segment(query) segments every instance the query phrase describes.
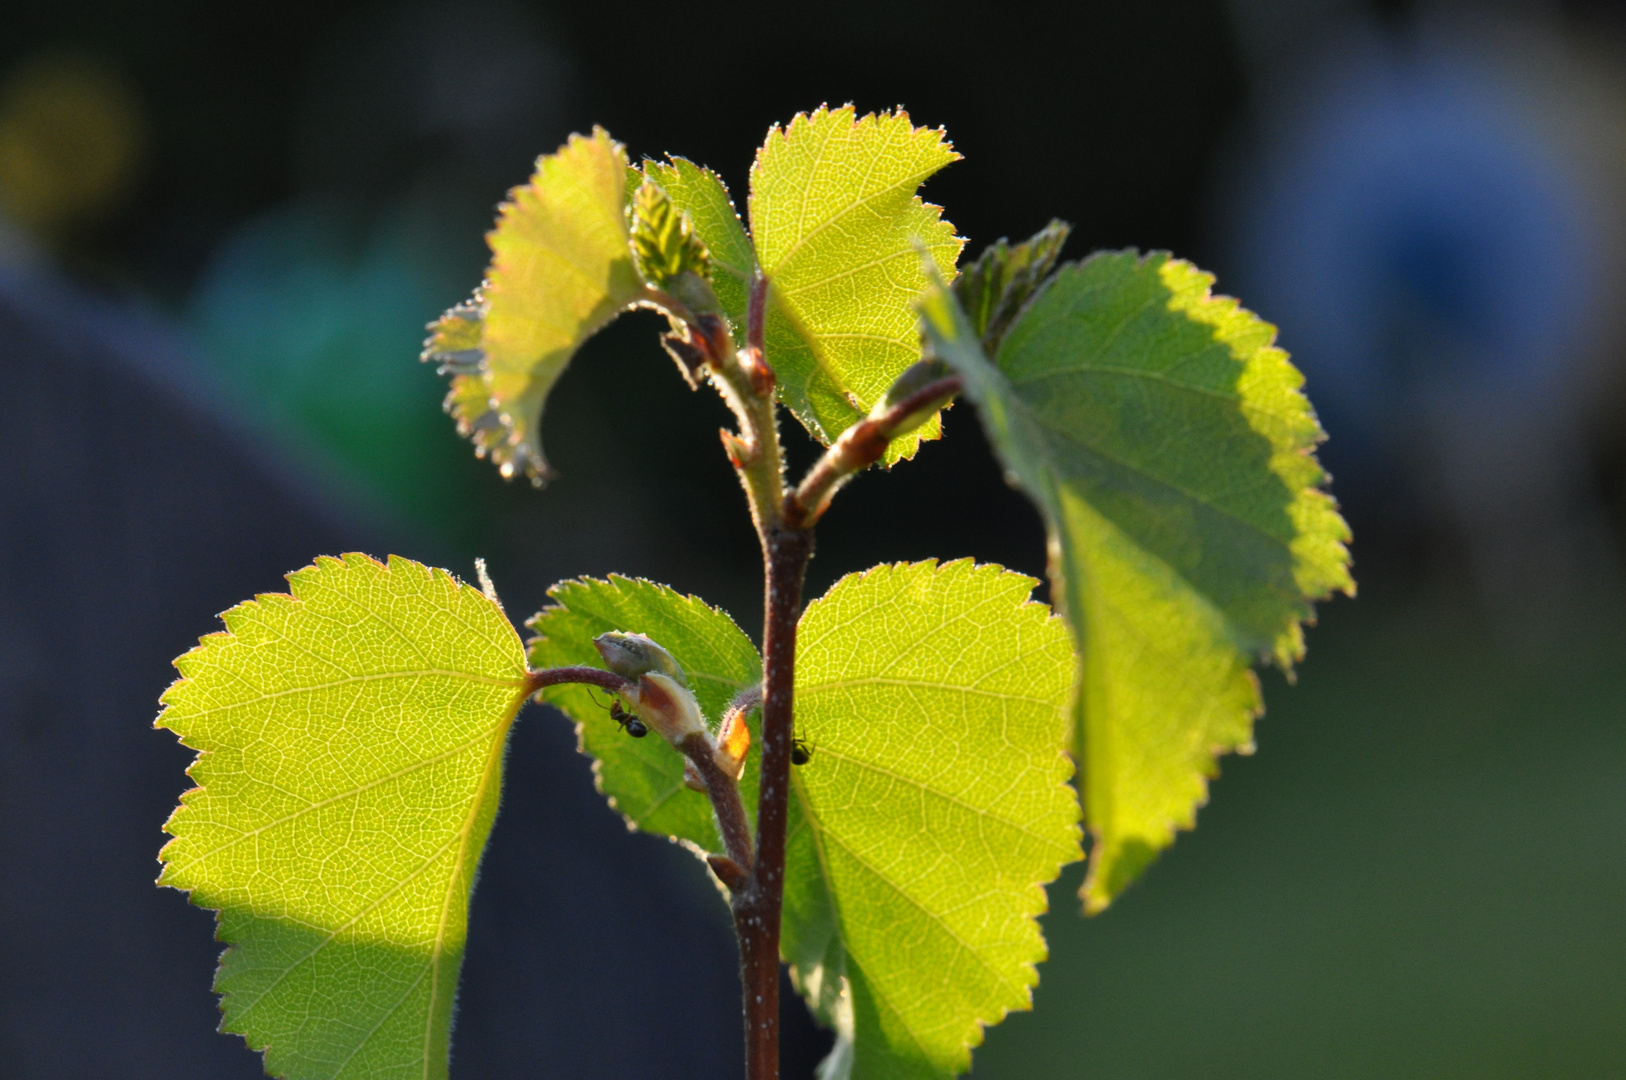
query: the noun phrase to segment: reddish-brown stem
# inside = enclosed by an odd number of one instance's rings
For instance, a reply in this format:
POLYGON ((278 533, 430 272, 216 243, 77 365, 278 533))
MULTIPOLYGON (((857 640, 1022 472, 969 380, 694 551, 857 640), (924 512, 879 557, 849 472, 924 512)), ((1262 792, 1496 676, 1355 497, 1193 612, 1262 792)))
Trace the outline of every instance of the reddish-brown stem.
POLYGON ((691 764, 704 786, 715 811, 721 836, 729 859, 745 874, 749 874, 754 863, 749 823, 735 778, 720 767, 716 760, 714 745, 703 735, 696 733, 687 737, 679 748, 691 764))
POLYGON ((747 1080, 777 1080, 779 1048, 779 941, 783 892, 791 746, 794 728, 794 669, 796 628, 801 612, 802 583, 814 543, 811 531, 773 526, 762 537, 766 567, 762 725, 756 864, 747 887, 734 893, 733 909, 740 946, 744 1001, 747 1080))
POLYGON ((750 287, 747 317, 747 346, 757 350, 759 355, 765 355, 765 309, 768 281, 759 271, 754 276, 750 287))
MULTIPOLYGON (((704 786, 717 815, 720 833, 724 841, 729 861, 743 874, 749 874, 755 860, 752 849, 750 827, 736 780, 717 763, 714 744, 700 733, 686 736, 678 748, 690 762, 704 786)), ((639 685, 637 681, 610 671, 583 666, 534 670, 526 676, 527 696, 549 686, 565 684, 589 684, 626 697, 636 693, 639 685)), ((750 700, 743 693, 740 700, 750 700)))
POLYGON ((532 671, 526 676, 527 696, 547 687, 561 684, 582 683, 593 685, 617 694, 625 695, 635 688, 635 681, 609 671, 585 666, 552 668, 532 671))

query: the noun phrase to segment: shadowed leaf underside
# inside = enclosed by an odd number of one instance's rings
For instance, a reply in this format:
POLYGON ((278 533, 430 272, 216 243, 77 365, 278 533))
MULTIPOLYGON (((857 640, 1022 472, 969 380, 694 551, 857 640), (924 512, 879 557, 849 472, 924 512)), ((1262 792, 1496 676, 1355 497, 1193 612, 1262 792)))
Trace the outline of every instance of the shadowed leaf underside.
POLYGON ((1300 389, 1302 378, 1274 342, 1274 329, 1230 299, 1210 295, 1211 276, 1165 254, 1103 253, 1060 269, 1009 327, 993 364, 983 354, 972 327, 946 287, 935 287, 923 300, 923 324, 935 351, 961 375, 1006 470, 1042 509, 1050 532, 1052 593, 1072 624, 1081 660, 1075 741, 1093 847, 1083 895, 1087 911, 1104 908, 1195 816, 1221 753, 1249 748, 1262 699, 1250 665, 1263 658, 1288 667, 1303 654, 1302 623, 1312 617, 1312 601, 1353 588, 1346 545, 1348 536, 1312 451, 1324 435, 1300 389))

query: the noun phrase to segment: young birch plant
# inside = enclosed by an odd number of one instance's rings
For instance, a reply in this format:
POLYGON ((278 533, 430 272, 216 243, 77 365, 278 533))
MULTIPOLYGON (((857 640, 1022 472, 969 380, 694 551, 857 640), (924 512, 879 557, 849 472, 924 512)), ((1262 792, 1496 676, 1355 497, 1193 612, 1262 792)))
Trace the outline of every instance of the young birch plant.
POLYGON ((169 831, 160 881, 219 913, 223 1029, 243 1036, 275 1076, 306 1078, 445 1077, 471 888, 498 805, 507 733, 528 700, 553 704, 573 721, 607 799, 635 828, 680 840, 702 856, 732 909, 739 943, 747 1078, 778 1077, 779 964, 836 1040, 822 1078, 947 1078, 965 1072, 984 1028, 1032 1002, 1046 884, 1081 854, 1081 819, 1092 836, 1083 908, 1104 909, 1195 816, 1220 753, 1249 747, 1261 700, 1253 665, 1299 660, 1312 601, 1353 590, 1343 524, 1312 451, 1324 436, 1270 325, 1210 289, 1212 277, 1163 253, 1109 252, 1058 265, 1068 227, 1056 222, 1025 243, 998 242, 957 272, 963 241, 917 188, 957 156, 941 131, 915 127, 904 112, 859 117, 851 107, 815 110, 771 131, 750 173, 749 231, 717 175, 680 157, 634 165, 605 131, 573 137, 501 206, 482 287, 432 326, 424 356, 451 378, 447 412, 505 476, 548 477, 540 426, 548 393, 581 344, 624 310, 652 307, 670 322, 662 340, 689 385, 712 384, 736 416, 721 440, 750 505, 765 564, 763 641, 754 644, 725 612, 650 581, 577 579, 554 586, 524 645, 493 594, 404 558, 325 557, 289 575, 289 594, 266 594, 224 613, 225 628, 182 657, 158 722, 199 752, 169 831), (1035 501, 1049 529, 1051 594, 1065 620, 1030 598, 1035 579, 972 561, 881 565, 846 577, 804 608, 802 586, 816 526, 843 484, 868 467, 904 462, 940 433, 940 412, 962 395, 971 401, 1009 478, 1035 501), (776 424, 782 405, 828 450, 804 478, 788 483, 776 424))

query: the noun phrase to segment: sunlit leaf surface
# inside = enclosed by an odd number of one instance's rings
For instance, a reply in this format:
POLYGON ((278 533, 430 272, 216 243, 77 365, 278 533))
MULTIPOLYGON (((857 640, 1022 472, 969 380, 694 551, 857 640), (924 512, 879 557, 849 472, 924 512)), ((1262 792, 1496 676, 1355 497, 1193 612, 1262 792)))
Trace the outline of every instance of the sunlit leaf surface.
POLYGON ((166 692, 159 722, 200 753, 188 774, 197 782, 168 823, 161 883, 190 891, 193 903, 219 911, 219 939, 230 944, 217 977, 227 1030, 265 1052, 269 1072, 292 1079, 445 1077, 453 1003, 463 951, 471 886, 497 808, 506 736, 524 697, 525 661, 520 641, 500 609, 479 591, 412 561, 393 557, 387 566, 353 553, 288 575, 292 595, 264 595, 224 613, 226 632, 211 635, 176 662, 183 677, 166 692))
POLYGON ((1053 595, 1070 618, 1082 658, 1076 739, 1087 819, 1095 838, 1083 897, 1089 910, 1104 908, 1196 815, 1221 752, 1247 748, 1262 699, 1250 664, 1266 658, 1287 666, 1304 653, 1301 623, 1312 615, 1311 601, 1353 588, 1342 522, 1312 451, 1323 435, 1285 353, 1272 345, 1275 329, 1228 298, 1211 296, 1212 277, 1166 254, 1104 253, 1061 270, 1009 328, 993 365, 983 356, 972 328, 946 287, 934 287, 923 302, 924 325, 936 352, 962 374, 994 447, 1014 480, 1040 505, 1050 529, 1053 595))
POLYGON ((715 173, 680 157, 674 157, 667 162, 647 161, 642 165, 645 176, 661 185, 675 205, 688 215, 696 234, 707 248, 711 261, 710 283, 734 331, 737 345, 744 345, 749 291, 755 264, 754 252, 725 185, 715 173))
MULTIPOLYGON (((1028 598, 1034 580, 989 566, 961 563, 884 566, 845 579, 808 608, 798 634, 797 726, 813 755, 794 770, 783 928, 785 956, 815 1012, 841 1035, 826 1077, 943 1077, 964 1070, 983 1026, 1027 1005, 1044 947, 1034 916, 1046 909, 1042 885, 1079 854, 1077 799, 1069 785, 1067 700, 1073 672, 1071 643, 1061 622, 1028 598)), ((612 628, 645 633, 674 653, 713 724, 737 689, 761 677, 756 651, 728 616, 660 585, 616 579, 565 583, 551 591, 556 602, 531 623, 545 636, 531 643, 533 665, 588 662, 592 637, 612 628)), ((584 748, 596 758, 600 787, 634 824, 717 852, 719 847, 706 800, 683 786, 680 756, 658 739, 630 739, 580 687, 545 692, 577 721, 584 748)), ((743 785, 749 810, 755 811, 758 753, 750 753, 743 785)))
POLYGON ((1042 886, 1079 855, 1078 803, 1068 781, 1066 705, 1073 674, 1072 649, 1063 622, 1029 598, 1034 579, 967 561, 886 565, 843 579, 807 609, 798 630, 797 725, 814 752, 808 764, 794 769, 783 948, 799 986, 840 1037, 825 1077, 946 1077, 965 1071, 984 1025, 996 1023, 1010 1010, 1027 1008, 1046 949, 1034 916, 1047 910, 1042 886))
MULTIPOLYGON (((772 129, 751 170, 750 219, 757 260, 770 283, 765 344, 767 358, 778 378, 781 397, 812 434, 827 444, 865 415, 901 372, 920 357, 919 338, 913 303, 926 282, 915 243, 924 244, 941 273, 951 277, 963 242, 934 205, 922 202, 915 190, 931 175, 958 158, 940 129, 916 128, 904 111, 856 118, 852 106, 797 115, 786 127, 772 129)), ((920 440, 939 437, 938 419, 891 444, 885 462, 911 457, 920 440)))

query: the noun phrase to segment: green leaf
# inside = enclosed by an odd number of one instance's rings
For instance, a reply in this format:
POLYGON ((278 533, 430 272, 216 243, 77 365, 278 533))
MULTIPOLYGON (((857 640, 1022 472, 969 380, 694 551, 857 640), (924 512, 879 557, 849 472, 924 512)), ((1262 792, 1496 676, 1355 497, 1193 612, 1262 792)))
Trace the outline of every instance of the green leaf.
POLYGON ((668 162, 644 161, 643 174, 661 186, 676 207, 688 216, 695 234, 705 246, 711 258, 711 285, 732 328, 737 345, 744 345, 750 283, 755 269, 755 257, 750 241, 738 217, 725 185, 715 173, 680 157, 673 157, 668 162))
MULTIPOLYGON (((1046 910, 1042 885, 1079 854, 1077 798, 1069 786, 1067 699, 1073 676, 1073 651, 1063 623, 1028 598, 1034 579, 967 562, 884 566, 844 579, 806 610, 798 634, 797 727, 813 748, 811 761, 794 769, 783 923, 783 954, 814 1011, 841 1036, 825 1077, 941 1077, 964 1071, 981 1029, 1026 1006, 1045 947, 1033 917, 1046 910)), ((531 664, 541 667, 594 661, 591 638, 609 629, 643 633, 673 652, 712 723, 737 691, 761 678, 758 653, 726 614, 663 586, 617 578, 562 583, 549 592, 557 603, 532 620, 531 664)), ((576 721, 583 750, 594 757, 600 788, 637 828, 682 839, 703 852, 721 850, 706 799, 682 785, 682 759, 658 739, 630 739, 582 687, 554 687, 543 693, 576 721)), ((755 811, 759 758, 748 755, 741 795, 755 811)))
MULTIPOLYGON (((850 425, 863 419, 892 382, 921 355, 913 303, 927 282, 914 244, 924 244, 940 273, 951 277, 963 242, 936 208, 914 194, 921 183, 957 157, 941 131, 914 127, 906 112, 855 117, 852 106, 797 115, 786 127, 772 129, 751 171, 750 220, 757 259, 770 284, 765 329, 766 358, 777 376, 781 398, 814 436, 828 445, 850 425)), ((885 463, 912 457, 920 440, 939 437, 939 420, 891 443, 885 463)))
POLYGON ((541 416, 548 393, 580 345, 615 316, 641 300, 644 288, 633 265, 626 212, 629 172, 624 151, 600 128, 591 137, 574 135, 557 153, 540 158, 530 183, 512 190, 487 238, 494 256, 485 283, 472 301, 453 309, 431 326, 423 355, 453 377, 445 406, 481 456, 490 455, 506 478, 522 471, 539 485, 549 474, 540 441, 541 416))
POLYGON ((160 883, 190 891, 193 903, 219 911, 219 939, 229 943, 217 977, 227 1030, 265 1053, 269 1073, 296 1078, 444 1077, 472 881, 496 812, 507 732, 525 697, 524 649, 500 608, 478 590, 412 561, 392 557, 388 566, 351 553, 290 574, 291 595, 267 594, 224 613, 226 632, 211 635, 175 662, 183 677, 167 690, 159 723, 200 753, 188 773, 198 783, 169 820, 160 883))
POLYGON ((1035 917, 1047 909, 1042 886, 1079 855, 1078 802, 1068 782, 1073 770, 1065 752, 1074 655, 1063 623, 1029 598, 1034 579, 968 561, 881 566, 843 579, 805 611, 798 632, 796 725, 814 751, 810 762, 794 769, 782 947, 800 989, 840 1038, 823 1077, 947 1077, 965 1071, 983 1026, 999 1022, 1010 1009, 1026 1009, 1046 950, 1035 917))
POLYGON ((983 355, 973 328, 947 288, 938 283, 922 300, 923 327, 935 352, 959 372, 1008 473, 1042 508, 1051 536, 1053 596, 1071 621, 1082 661, 1076 738, 1087 819, 1095 839, 1083 895, 1087 911, 1103 909, 1196 815, 1221 752, 1250 749, 1252 722, 1263 706, 1251 662, 1269 658, 1288 668, 1304 651, 1301 623, 1313 616, 1311 601, 1354 589, 1345 544, 1349 537, 1312 450, 1324 437, 1285 353, 1272 345, 1275 329, 1228 298, 1210 296, 1211 276, 1163 254, 1103 253, 1061 269, 1010 328, 993 365, 983 355))
MULTIPOLYGON (((554 603, 526 623, 538 635, 528 643, 530 663, 537 668, 577 665, 603 666, 591 639, 610 630, 644 634, 670 652, 684 671, 689 686, 713 728, 737 691, 760 680, 760 660, 756 649, 729 616, 703 602, 652 582, 613 576, 608 581, 589 579, 562 582, 548 590, 554 603)), ((544 689, 542 699, 560 708, 576 723, 580 750, 594 758, 596 783, 632 826, 657 834, 679 838, 708 853, 722 850, 707 798, 683 785, 683 757, 660 737, 633 739, 607 716, 608 697, 578 684, 544 689)), ((755 811, 757 775, 753 753, 741 785, 748 812, 755 811)), ((748 720, 754 743, 759 734, 758 719, 748 720)))

